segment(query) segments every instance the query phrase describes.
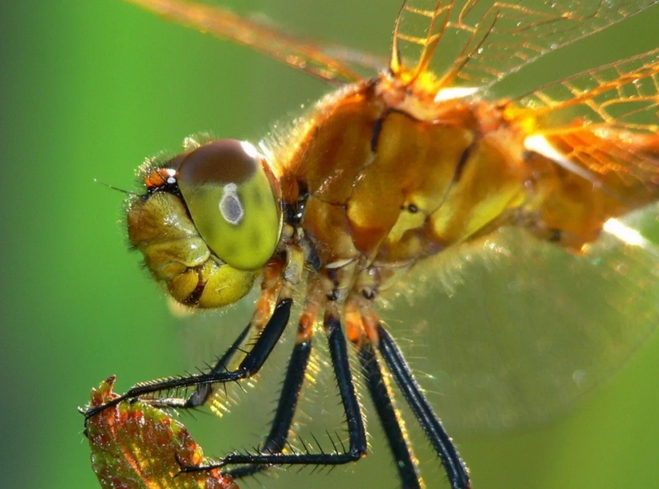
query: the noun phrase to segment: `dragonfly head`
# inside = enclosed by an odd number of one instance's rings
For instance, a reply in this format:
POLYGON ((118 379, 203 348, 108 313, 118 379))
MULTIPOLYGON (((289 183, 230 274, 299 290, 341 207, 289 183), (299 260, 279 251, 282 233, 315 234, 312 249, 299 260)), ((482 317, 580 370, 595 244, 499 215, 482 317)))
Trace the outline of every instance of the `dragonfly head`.
POLYGON ((249 292, 256 277, 275 251, 281 235, 282 217, 276 182, 264 157, 249 143, 236 140, 213 140, 173 158, 162 165, 145 164, 141 172, 146 191, 142 196, 132 199, 128 208, 128 232, 130 241, 144 256, 146 265, 156 280, 165 284, 173 298, 188 306, 207 308, 221 307, 235 302, 249 292))

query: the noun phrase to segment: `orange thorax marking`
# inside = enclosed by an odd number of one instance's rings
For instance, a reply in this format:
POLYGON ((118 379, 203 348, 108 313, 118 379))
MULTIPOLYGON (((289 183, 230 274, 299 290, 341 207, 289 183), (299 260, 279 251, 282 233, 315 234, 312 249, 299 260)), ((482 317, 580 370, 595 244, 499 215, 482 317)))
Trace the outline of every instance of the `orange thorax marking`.
MULTIPOLYGON (((621 182, 619 173, 595 174, 602 181, 600 186, 560 166, 548 157, 524 149, 524 125, 506 119, 500 103, 448 101, 435 121, 420 121, 402 112, 394 110, 374 91, 372 83, 364 83, 322 101, 293 146, 294 150, 284 167, 284 197, 291 202, 296 199, 300 188, 308 190, 303 226, 323 265, 364 256, 366 263, 412 261, 445 248, 489 233, 506 224, 523 225, 542 238, 557 239, 565 247, 576 249, 597 238, 605 221, 654 200, 659 196, 657 185, 647 186, 647 182, 621 182)), ((594 136, 584 125, 583 131, 568 138, 547 137, 548 143, 567 156, 577 145, 586 146, 594 136)), ((659 146, 656 137, 647 140, 648 152, 659 146)), ((619 163, 613 153, 605 166, 612 168, 619 163)), ((603 147, 607 141, 600 137, 597 142, 603 147)), ((611 132, 611 141, 619 136, 611 132)))
POLYGON ((451 120, 434 122, 419 121, 404 113, 391 110, 374 92, 371 86, 365 85, 341 98, 320 106, 314 118, 314 124, 303 136, 289 167, 296 180, 307 186, 308 194, 303 226, 324 264, 362 256, 368 260, 391 261, 415 259, 466 239, 512 206, 519 206, 523 200, 524 182, 528 172, 520 163, 522 146, 508 147, 511 132, 478 134, 480 128, 472 107, 466 105, 451 112, 451 120))

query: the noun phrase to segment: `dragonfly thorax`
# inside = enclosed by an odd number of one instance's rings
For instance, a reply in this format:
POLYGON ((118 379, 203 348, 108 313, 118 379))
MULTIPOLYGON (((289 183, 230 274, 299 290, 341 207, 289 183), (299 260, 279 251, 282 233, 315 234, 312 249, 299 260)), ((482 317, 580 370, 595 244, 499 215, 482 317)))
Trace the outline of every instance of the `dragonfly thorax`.
POLYGON ((304 213, 300 224, 320 267, 336 271, 349 265, 376 275, 386 268, 404 268, 427 256, 477 236, 494 223, 498 226, 510 220, 529 199, 527 181, 533 177, 523 160, 523 138, 512 128, 494 125, 492 121, 500 111, 483 103, 462 101, 450 107, 438 103, 437 117, 432 120, 420 120, 388 103, 394 98, 384 96, 376 81, 355 86, 320 104, 313 115, 313 123, 296 132, 301 137, 292 146, 297 148, 284 164, 282 183, 283 198, 292 204, 304 194, 304 213))

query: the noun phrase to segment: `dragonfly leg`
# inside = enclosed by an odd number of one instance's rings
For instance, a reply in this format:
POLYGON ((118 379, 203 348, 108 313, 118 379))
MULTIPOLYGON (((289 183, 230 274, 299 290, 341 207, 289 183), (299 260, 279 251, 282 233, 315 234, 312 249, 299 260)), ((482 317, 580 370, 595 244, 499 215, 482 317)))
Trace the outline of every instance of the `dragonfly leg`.
MULTIPOLYGON (((295 344, 289 363, 285 378, 279 398, 275 415, 268 435, 260 448, 259 452, 268 454, 281 453, 286 445, 302 386, 312 347, 310 340, 295 344)), ((249 476, 266 469, 270 466, 259 463, 240 467, 227 471, 227 474, 235 479, 249 476)))
POLYGON ((384 374, 383 369, 374 346, 377 342, 377 327, 380 323, 378 317, 373 308, 372 299, 366 299, 367 294, 362 292, 349 298, 346 304, 346 328, 348 337, 357 350, 363 379, 372 400, 396 465, 401 483, 401 487, 405 489, 419 489, 425 487, 418 470, 418 463, 414 454, 400 411, 397 409, 389 377, 384 374))
POLYGON ((468 470, 451 439, 446 432, 426 396, 414 377, 411 370, 398 346, 382 324, 378 323, 376 328, 377 346, 380 353, 403 395, 443 464, 453 489, 469 489, 471 485, 468 470))
MULTIPOLYGON (((286 297, 279 299, 269 320, 252 348, 234 371, 221 368, 214 368, 211 372, 202 374, 170 378, 146 383, 138 384, 130 389, 123 395, 113 399, 107 403, 89 410, 84 414, 87 420, 108 407, 129 399, 133 399, 152 394, 181 388, 237 381, 254 375, 258 372, 269 356, 280 338, 288 322, 292 305, 292 299, 286 297)), ((237 341, 230 349, 236 347, 237 341)), ((220 361, 217 366, 222 366, 220 361)), ((247 333, 243 331, 242 335, 247 333)))
POLYGON ((347 449, 340 452, 324 453, 269 453, 261 451, 257 453, 233 453, 214 463, 198 466, 181 466, 181 472, 195 472, 225 467, 238 464, 285 465, 339 465, 359 460, 366 454, 367 446, 366 433, 361 410, 357 397, 350 368, 349 357, 345 337, 342 331, 338 314, 330 304, 325 313, 324 322, 324 328, 327 336, 330 354, 345 414, 349 437, 349 445, 347 449))
MULTIPOLYGON (((316 301, 308 300, 298 322, 297 339, 288 366, 283 385, 280 393, 276 410, 269 433, 258 452, 270 454, 282 452, 286 446, 291 427, 304 381, 312 347, 313 326, 315 322, 318 309, 316 301)), ((260 464, 254 464, 237 467, 230 470, 226 473, 235 479, 252 475, 268 468, 270 465, 260 464)), ((307 297, 311 296, 311 289, 307 297)))
MULTIPOLYGON (((287 282, 281 279, 285 276, 284 264, 279 260, 272 260, 263 272, 262 291, 256 305, 254 315, 249 323, 228 349, 223 356, 218 359, 216 363, 207 375, 214 376, 222 375, 227 372, 236 354, 245 352, 242 346, 252 330, 258 335, 262 333, 272 312, 272 306, 278 298, 289 297, 290 293, 287 282)), ((213 383, 201 383, 188 397, 166 397, 148 400, 153 407, 183 409, 195 409, 205 404, 213 394, 213 383)))
POLYGON ((410 443, 399 413, 394 403, 393 395, 388 381, 384 376, 375 351, 371 342, 365 340, 359 348, 359 359, 363 376, 386 437, 397 467, 402 487, 406 489, 416 489, 424 487, 417 469, 416 459, 411 449, 410 443))
MULTIPOLYGON (((105 409, 126 400, 141 398, 158 407, 187 408, 195 408, 205 403, 212 394, 212 385, 236 381, 255 375, 266 361, 282 334, 289 320, 292 301, 291 282, 286 279, 289 267, 279 258, 270 260, 263 271, 262 290, 253 316, 247 326, 210 371, 200 374, 174 377, 136 384, 124 394, 86 412, 84 417, 88 419, 105 409), (252 330, 257 330, 258 335, 251 349, 234 371, 228 368, 237 352, 243 352, 241 346, 252 330), (160 394, 194 386, 194 390, 188 397, 167 397, 160 394)), ((296 251, 290 254, 296 259, 300 252, 296 251)))
MULTIPOLYGON (((198 386, 188 397, 176 398, 178 397, 157 399, 150 401, 151 405, 155 407, 165 408, 188 409, 193 409, 204 405, 212 395, 212 384, 203 384, 198 386)), ((241 347, 249 334, 254 328, 253 324, 250 322, 243 330, 233 343, 227 350, 222 357, 218 359, 215 365, 209 373, 211 375, 220 375, 229 370, 229 366, 236 354, 243 351, 241 347)))

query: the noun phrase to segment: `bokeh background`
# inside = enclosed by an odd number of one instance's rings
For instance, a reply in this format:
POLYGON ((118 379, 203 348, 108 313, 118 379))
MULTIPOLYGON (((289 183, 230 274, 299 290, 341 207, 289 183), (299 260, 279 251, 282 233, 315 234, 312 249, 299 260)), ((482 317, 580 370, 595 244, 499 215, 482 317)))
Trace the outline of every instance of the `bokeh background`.
MULTIPOLYGON (((139 266, 139 257, 128 252, 121 214, 122 195, 92 182, 96 178, 127 189, 133 186, 133 171, 143 157, 163 149, 177 150, 184 136, 201 131, 257 141, 276 121, 289 119, 328 89, 319 82, 251 52, 164 22, 118 0, 56 1, 25 0, 0 4, 0 159, 3 168, 0 213, 2 234, 0 316, 0 469, 3 488, 97 488, 77 406, 86 403, 90 388, 112 373, 118 374, 120 391, 137 381, 180 372, 189 362, 189 326, 171 317, 162 296, 139 266)), ((659 487, 659 376, 659 339, 656 334, 608 383, 579 401, 566 415, 541 425, 508 433, 484 434, 459 441, 478 488, 594 488, 659 487)), ((304 34, 331 39, 385 56, 399 0, 310 2, 303 0, 228 1, 236 10, 262 12, 304 34)), ((539 65, 537 73, 568 73, 657 47, 658 6, 539 65)), ((375 454, 357 468, 336 469, 330 476, 284 472, 275 480, 264 478, 243 485, 273 487, 397 487, 394 469, 373 423, 375 454)), ((257 433, 268 419, 254 419, 250 407, 222 419, 204 419, 209 429, 192 428, 210 454, 241 446, 237 434, 246 423, 257 433)), ((430 487, 441 486, 442 473, 436 468, 427 470, 430 487)))

